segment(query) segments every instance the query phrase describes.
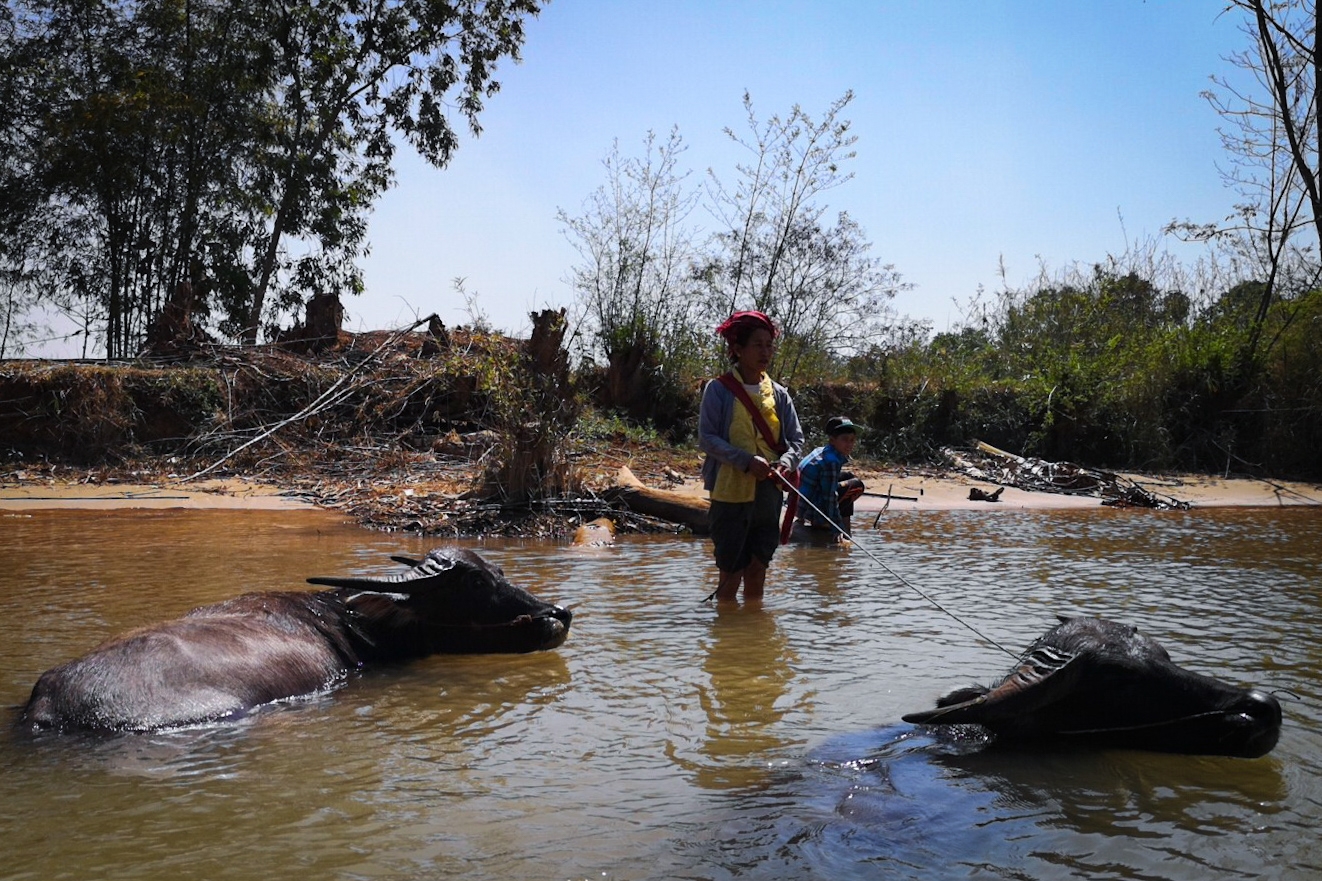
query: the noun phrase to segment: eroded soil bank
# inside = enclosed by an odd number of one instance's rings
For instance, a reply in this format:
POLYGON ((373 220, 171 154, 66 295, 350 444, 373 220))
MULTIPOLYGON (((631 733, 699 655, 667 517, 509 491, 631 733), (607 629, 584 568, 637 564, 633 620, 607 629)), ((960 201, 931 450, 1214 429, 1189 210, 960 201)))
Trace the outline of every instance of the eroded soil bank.
MULTIPOLYGON (((697 478, 702 456, 693 446, 673 446, 649 433, 601 417, 583 418, 591 391, 572 386, 557 360, 552 371, 521 341, 473 334, 436 339, 405 336, 353 338, 315 357, 271 349, 218 352, 181 364, 5 362, 0 371, 0 508, 11 513, 47 508, 320 506, 367 527, 432 535, 564 536, 586 521, 609 515, 623 531, 664 531, 682 528, 611 499, 625 467, 645 486, 695 500, 704 496, 697 478), (540 480, 554 488, 546 493, 514 493, 508 481, 512 461, 521 480, 540 480)), ((975 509, 984 511, 1091 507, 1103 503, 1096 495, 1033 491, 944 465, 901 467, 860 459, 854 464, 872 493, 860 501, 858 511, 975 509)), ((1124 475, 1145 490, 1192 507, 1322 505, 1322 488, 1314 484, 1242 477, 1124 475)))

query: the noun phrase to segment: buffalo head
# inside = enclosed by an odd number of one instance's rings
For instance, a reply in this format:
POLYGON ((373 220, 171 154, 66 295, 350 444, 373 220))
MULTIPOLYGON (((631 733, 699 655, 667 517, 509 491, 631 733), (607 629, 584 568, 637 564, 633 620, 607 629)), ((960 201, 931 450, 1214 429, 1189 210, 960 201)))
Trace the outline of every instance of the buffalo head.
POLYGON ((335 587, 349 612, 347 622, 360 643, 363 656, 379 660, 398 660, 440 653, 523 653, 556 648, 566 640, 572 618, 572 612, 541 600, 506 580, 502 569, 467 549, 436 549, 420 561, 406 557, 391 557, 410 568, 389 577, 309 577, 309 583, 335 587))
POLYGON ((310 578, 332 589, 313 592, 270 592, 246 594, 112 639, 82 657, 49 670, 40 677, 20 717, 20 724, 32 729, 149 730, 178 727, 237 716, 263 703, 320 692, 341 683, 350 672, 372 661, 400 661, 438 653, 528 652, 557 647, 567 638, 572 613, 542 601, 509 583, 500 569, 468 550, 433 550, 422 560, 401 559, 411 568, 391 578, 310 578))
POLYGON ((1129 626, 1094 618, 1061 619, 1061 623, 1034 642, 1007 676, 989 688, 979 686, 958 690, 938 700, 936 709, 904 715, 905 721, 930 725, 978 725, 990 730, 1000 744, 1031 742, 1254 758, 1268 753, 1278 740, 1283 715, 1278 700, 1262 692, 1240 688, 1176 666, 1160 644, 1129 626))

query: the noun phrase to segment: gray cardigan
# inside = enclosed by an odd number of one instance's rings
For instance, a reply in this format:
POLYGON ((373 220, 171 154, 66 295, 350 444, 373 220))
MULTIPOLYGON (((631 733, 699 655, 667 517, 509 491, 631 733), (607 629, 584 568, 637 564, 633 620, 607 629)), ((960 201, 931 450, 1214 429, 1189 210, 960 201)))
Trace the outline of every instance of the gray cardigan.
MULTIPOLYGON (((735 406, 741 406, 733 393, 717 380, 709 380, 704 390, 699 415, 699 446, 707 455, 702 467, 703 486, 709 491, 714 488, 720 464, 728 464, 742 471, 746 471, 754 455, 731 444, 728 439, 735 406)), ((772 381, 777 416, 781 426, 782 440, 788 448, 779 460, 779 464, 790 470, 797 468, 804 442, 804 434, 796 411, 787 388, 772 381)))

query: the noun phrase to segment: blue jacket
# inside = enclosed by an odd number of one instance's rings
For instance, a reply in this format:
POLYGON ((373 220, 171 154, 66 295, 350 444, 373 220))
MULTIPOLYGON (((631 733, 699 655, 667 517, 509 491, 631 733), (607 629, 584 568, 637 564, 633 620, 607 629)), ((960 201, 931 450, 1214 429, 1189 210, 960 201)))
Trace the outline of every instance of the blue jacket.
MULTIPOLYGON (((800 467, 800 492, 833 523, 843 531, 846 527, 839 509, 839 497, 838 484, 841 479, 840 475, 848 457, 841 454, 831 443, 813 450, 805 457, 800 467)), ((829 526, 819 514, 807 505, 802 505, 797 514, 814 526, 823 527, 829 526)))

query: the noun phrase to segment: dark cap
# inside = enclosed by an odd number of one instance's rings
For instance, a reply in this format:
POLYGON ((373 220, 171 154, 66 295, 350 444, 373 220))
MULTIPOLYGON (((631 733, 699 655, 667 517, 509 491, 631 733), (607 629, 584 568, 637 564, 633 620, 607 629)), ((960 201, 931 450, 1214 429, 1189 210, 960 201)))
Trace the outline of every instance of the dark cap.
POLYGON ((841 433, 858 431, 863 427, 844 416, 836 416, 829 419, 826 424, 827 435, 834 436, 841 433))

